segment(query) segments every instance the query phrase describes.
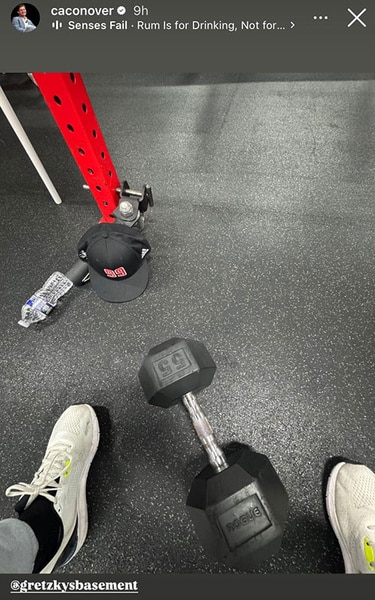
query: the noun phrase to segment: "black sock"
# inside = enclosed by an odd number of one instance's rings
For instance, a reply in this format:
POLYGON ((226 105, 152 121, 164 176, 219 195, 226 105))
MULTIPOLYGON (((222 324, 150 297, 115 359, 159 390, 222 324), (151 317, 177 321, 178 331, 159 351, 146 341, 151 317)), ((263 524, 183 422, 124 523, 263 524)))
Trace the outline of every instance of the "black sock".
POLYGON ((38 496, 27 509, 24 508, 29 496, 25 496, 14 506, 19 515, 19 519, 27 523, 33 530, 39 544, 39 548, 34 565, 33 573, 38 573, 44 568, 57 552, 63 538, 63 526, 61 520, 50 501, 42 496, 38 496))

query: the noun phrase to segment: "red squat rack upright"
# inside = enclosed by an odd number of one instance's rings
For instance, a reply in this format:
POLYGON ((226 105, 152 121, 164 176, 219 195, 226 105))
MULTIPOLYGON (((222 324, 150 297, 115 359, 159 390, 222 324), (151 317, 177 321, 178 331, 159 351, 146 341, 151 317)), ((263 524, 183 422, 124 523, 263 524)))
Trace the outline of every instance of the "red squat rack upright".
POLYGON ((117 207, 120 197, 121 185, 97 119, 82 77, 79 73, 32 73, 37 85, 59 128, 95 200, 102 215, 101 222, 114 222, 114 218, 110 216, 117 207))

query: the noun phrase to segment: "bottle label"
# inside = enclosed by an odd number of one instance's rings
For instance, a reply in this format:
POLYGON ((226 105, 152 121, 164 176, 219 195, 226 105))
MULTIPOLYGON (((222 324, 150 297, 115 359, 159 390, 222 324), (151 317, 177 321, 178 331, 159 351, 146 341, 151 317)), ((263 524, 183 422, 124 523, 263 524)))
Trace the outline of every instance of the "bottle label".
POLYGON ((46 315, 49 314, 54 307, 53 305, 47 302, 43 299, 35 295, 31 296, 27 301, 26 304, 31 307, 46 315))

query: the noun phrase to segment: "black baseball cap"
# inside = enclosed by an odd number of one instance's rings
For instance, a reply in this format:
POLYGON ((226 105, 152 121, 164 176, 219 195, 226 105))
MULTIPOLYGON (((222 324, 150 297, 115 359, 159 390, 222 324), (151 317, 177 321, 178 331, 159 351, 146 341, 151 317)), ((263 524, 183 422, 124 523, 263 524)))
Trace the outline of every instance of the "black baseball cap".
POLYGON ((149 272, 146 256, 151 249, 149 242, 139 230, 123 224, 111 223, 100 223, 91 227, 81 238, 78 243, 78 254, 80 258, 88 263, 91 285, 99 297, 108 302, 126 302, 134 299, 143 293, 148 284, 149 272))

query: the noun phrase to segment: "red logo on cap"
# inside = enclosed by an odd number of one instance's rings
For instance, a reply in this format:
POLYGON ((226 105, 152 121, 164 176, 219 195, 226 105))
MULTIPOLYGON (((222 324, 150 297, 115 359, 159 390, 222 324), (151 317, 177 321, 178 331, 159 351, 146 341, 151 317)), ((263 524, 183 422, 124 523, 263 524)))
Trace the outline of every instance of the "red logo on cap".
POLYGON ((113 270, 111 269, 104 269, 106 276, 112 278, 123 277, 127 276, 127 273, 124 267, 119 267, 113 270))

